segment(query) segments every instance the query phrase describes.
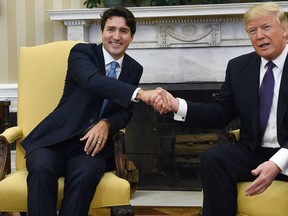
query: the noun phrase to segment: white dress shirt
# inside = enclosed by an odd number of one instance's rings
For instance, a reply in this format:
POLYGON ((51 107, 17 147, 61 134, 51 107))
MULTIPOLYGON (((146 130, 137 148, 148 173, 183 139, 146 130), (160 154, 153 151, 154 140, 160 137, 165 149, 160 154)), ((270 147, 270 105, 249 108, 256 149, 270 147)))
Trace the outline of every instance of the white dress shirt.
MULTIPOLYGON (((106 75, 110 69, 111 65, 112 62, 115 61, 119 64, 118 65, 116 69, 116 79, 118 79, 120 75, 122 67, 122 63, 123 63, 124 56, 123 55, 120 59, 116 60, 108 53, 104 47, 103 45, 102 47, 103 53, 105 65, 106 75)), ((139 102, 136 99, 137 94, 140 89, 138 86, 132 95, 131 100, 133 102, 139 102)))

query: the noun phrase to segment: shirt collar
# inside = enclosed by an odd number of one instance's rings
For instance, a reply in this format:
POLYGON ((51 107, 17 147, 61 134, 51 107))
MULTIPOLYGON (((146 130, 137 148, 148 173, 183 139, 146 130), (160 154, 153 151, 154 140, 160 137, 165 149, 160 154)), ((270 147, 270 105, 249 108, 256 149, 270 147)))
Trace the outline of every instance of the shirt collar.
MULTIPOLYGON (((285 61, 287 56, 288 50, 288 46, 287 43, 284 49, 280 55, 275 59, 274 58, 273 62, 281 71, 283 70, 285 61)), ((262 57, 261 58, 261 63, 263 68, 265 67, 268 61, 262 57)))
POLYGON ((103 54, 104 58, 105 66, 109 65, 112 61, 114 61, 118 62, 120 69, 122 68, 122 65, 124 57, 123 55, 120 59, 116 60, 108 53, 104 47, 105 46, 102 46, 103 54))

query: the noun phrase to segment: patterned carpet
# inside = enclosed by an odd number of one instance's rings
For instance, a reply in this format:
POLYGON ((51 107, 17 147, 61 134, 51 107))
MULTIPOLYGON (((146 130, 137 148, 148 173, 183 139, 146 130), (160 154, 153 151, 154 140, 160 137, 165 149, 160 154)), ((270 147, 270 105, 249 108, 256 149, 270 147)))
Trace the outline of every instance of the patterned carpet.
POLYGON ((144 207, 139 206, 135 206, 133 207, 135 215, 136 216, 168 216, 166 215, 175 216, 198 216, 199 210, 200 212, 200 207, 152 207, 142 206, 144 207))

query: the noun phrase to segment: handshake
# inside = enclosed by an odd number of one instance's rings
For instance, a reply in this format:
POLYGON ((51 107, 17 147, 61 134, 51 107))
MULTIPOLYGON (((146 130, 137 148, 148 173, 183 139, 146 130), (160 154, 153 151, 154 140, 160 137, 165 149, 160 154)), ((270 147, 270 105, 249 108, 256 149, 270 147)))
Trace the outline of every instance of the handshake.
POLYGON ((148 105, 152 106, 154 110, 158 111, 160 114, 164 114, 170 112, 172 112, 177 113, 179 108, 179 103, 177 99, 171 94, 167 91, 159 87, 154 90, 146 90, 140 89, 137 94, 136 99, 141 100, 147 104, 148 105))

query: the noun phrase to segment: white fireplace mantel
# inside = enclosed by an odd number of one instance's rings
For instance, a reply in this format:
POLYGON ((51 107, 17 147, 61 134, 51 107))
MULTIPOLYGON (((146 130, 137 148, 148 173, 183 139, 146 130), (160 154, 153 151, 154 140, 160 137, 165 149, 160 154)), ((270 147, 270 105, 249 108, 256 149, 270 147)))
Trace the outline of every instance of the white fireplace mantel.
MULTIPOLYGON (((235 3, 233 4, 218 4, 192 5, 157 7, 129 7, 136 18, 137 22, 137 30, 133 40, 127 52, 144 66, 144 73, 141 79, 141 83, 165 83, 210 82, 222 82, 224 79, 226 65, 229 59, 253 50, 249 39, 244 29, 242 15, 255 3, 235 3)), ((85 41, 95 43, 101 43, 100 16, 106 8, 97 8, 95 9, 48 10, 47 12, 52 21, 61 21, 67 28, 67 40, 72 40, 85 41)), ((277 2, 285 12, 288 12, 288 1, 277 2)))
MULTIPOLYGON (((249 8, 256 3, 234 3, 232 4, 214 4, 192 5, 170 6, 137 7, 129 7, 129 10, 132 11, 136 19, 150 18, 179 17, 185 17, 208 16, 208 17, 220 15, 243 15, 249 8)), ((99 15, 107 8, 96 8, 94 9, 78 9, 56 10, 47 10, 48 15, 49 15, 51 20, 65 21, 70 20, 97 20, 101 19, 99 15)), ((288 3, 284 1, 280 2, 275 2, 280 5, 286 13, 288 10, 288 3)))

